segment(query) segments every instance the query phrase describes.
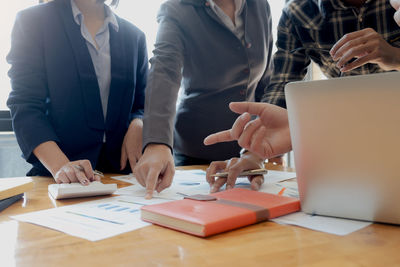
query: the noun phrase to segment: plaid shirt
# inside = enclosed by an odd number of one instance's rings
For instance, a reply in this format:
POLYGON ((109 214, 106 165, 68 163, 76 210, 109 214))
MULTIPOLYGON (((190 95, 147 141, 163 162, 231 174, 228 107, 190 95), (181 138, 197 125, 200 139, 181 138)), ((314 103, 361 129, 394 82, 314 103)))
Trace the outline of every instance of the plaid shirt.
POLYGON ((305 76, 311 60, 318 64, 324 74, 328 77, 337 77, 345 75, 357 75, 384 72, 377 64, 367 64, 356 69, 342 74, 328 52, 338 40, 346 34, 366 28, 372 28, 382 35, 385 40, 395 47, 400 47, 400 28, 393 19, 394 11, 388 0, 368 0, 361 8, 347 7, 339 0, 292 0, 284 8, 278 27, 277 51, 274 57, 274 71, 270 83, 263 97, 263 101, 284 107, 286 107, 284 88, 288 82, 302 80, 305 76))

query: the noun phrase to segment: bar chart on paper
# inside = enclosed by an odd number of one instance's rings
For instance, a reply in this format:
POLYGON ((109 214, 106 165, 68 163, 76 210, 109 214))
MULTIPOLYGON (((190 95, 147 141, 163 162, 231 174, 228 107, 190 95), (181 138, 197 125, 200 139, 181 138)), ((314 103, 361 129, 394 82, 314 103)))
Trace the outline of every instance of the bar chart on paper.
POLYGON ((96 241, 134 230, 149 225, 148 223, 144 222, 140 219, 140 209, 143 205, 154 204, 164 202, 157 199, 147 201, 142 198, 128 197, 122 197, 120 196, 96 201, 92 201, 79 204, 24 214, 12 217, 14 219, 43 226, 92 241, 96 241))

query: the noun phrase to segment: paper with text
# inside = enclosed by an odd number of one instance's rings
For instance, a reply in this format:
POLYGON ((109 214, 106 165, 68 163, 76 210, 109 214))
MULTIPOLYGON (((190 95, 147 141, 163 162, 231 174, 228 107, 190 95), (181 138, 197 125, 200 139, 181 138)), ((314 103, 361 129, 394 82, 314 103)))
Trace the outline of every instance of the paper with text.
POLYGON ((97 241, 141 228, 150 224, 145 222, 140 219, 140 209, 143 205, 156 204, 165 202, 166 200, 155 198, 151 200, 145 200, 139 197, 128 197, 120 196, 94 201, 84 202, 80 204, 73 205, 50 209, 13 216, 11 217, 19 221, 31 223, 46 227, 66 233, 70 235, 86 239, 90 241, 97 241))

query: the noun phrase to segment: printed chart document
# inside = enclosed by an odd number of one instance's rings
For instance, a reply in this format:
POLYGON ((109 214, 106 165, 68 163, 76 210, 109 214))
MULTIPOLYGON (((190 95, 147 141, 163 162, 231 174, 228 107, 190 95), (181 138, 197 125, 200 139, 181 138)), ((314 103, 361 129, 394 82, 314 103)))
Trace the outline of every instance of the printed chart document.
MULTIPOLYGON (((370 225, 372 223, 353 220, 344 219, 321 216, 317 216, 309 215, 303 212, 299 212, 283 216, 273 220, 274 222, 282 224, 289 224, 337 235, 346 235, 370 225)), ((201 170, 176 170, 173 182, 170 188, 163 191, 159 194, 155 192, 154 197, 162 199, 166 199, 177 200, 182 199, 185 195, 204 194, 208 194, 210 189, 208 184, 205 179, 206 175, 205 171, 201 170)), ((262 192, 277 194, 290 197, 299 198, 297 181, 291 179, 296 177, 296 173, 292 172, 274 171, 269 170, 268 174, 264 175, 265 181, 260 190, 262 192)), ((133 176, 127 176, 111 177, 120 180, 124 179, 127 182, 134 184, 134 185, 123 188, 117 190, 116 194, 131 196, 145 196, 145 188, 141 187, 133 176)), ((250 183, 247 178, 238 178, 235 187, 250 189, 250 183)))
MULTIPOLYGON (((14 216, 11 218, 21 221, 39 225, 92 241, 97 241, 150 225, 140 219, 140 208, 145 205, 156 204, 182 199, 185 195, 208 194, 210 189, 209 185, 205 179, 205 172, 201 170, 177 170, 171 187, 163 191, 159 194, 155 192, 152 200, 144 200, 146 191, 136 180, 132 175, 112 177, 112 178, 133 184, 130 186, 118 189, 116 193, 121 196, 86 202, 79 204, 50 209, 14 216)), ((272 220, 282 224, 291 224, 319 231, 335 234, 344 235, 367 226, 371 223, 319 216, 312 216, 299 212, 272 220)), ((290 179, 295 177, 295 173, 271 171, 265 176, 265 182, 260 191, 298 198, 297 182, 290 179)), ((247 178, 238 178, 236 187, 250 189, 250 184, 247 178)))
POLYGON ((137 229, 151 224, 145 222, 140 219, 140 207, 150 204, 157 204, 165 202, 165 200, 155 198, 151 200, 145 200, 140 197, 128 197, 120 196, 99 200, 86 202, 79 204, 50 209, 13 216, 12 218, 19 221, 31 223, 46 227, 66 233, 70 235, 86 239, 90 241, 97 241, 137 229))
MULTIPOLYGON (((176 170, 174 178, 171 187, 166 189, 159 194, 155 192, 154 196, 158 197, 162 199, 178 200, 188 195, 203 194, 209 194, 210 190, 210 187, 206 180, 206 172, 199 169, 193 170, 176 170)), ((298 198, 297 187, 297 182, 292 182, 290 186, 283 184, 276 185, 276 183, 290 179, 295 178, 296 174, 292 172, 273 171, 269 170, 268 173, 264 176, 265 182, 260 190, 262 192, 273 193, 277 193, 284 189, 283 195, 287 196, 296 197, 298 198), (295 187, 293 192, 293 186, 295 187)), ((133 186, 125 187, 117 190, 115 194, 133 196, 145 196, 146 190, 137 182, 135 177, 131 175, 127 175, 123 176, 115 176, 111 178, 133 184, 133 186)), ((245 188, 250 189, 250 183, 247 178, 238 178, 235 187, 240 188, 245 188)), ((223 186, 221 190, 226 190, 223 186)))

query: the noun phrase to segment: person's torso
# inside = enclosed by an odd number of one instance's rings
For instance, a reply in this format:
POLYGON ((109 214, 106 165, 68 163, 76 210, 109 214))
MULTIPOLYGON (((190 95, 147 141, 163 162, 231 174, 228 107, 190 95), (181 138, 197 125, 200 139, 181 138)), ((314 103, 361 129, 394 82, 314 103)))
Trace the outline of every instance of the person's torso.
POLYGON ((387 0, 368 0, 361 8, 347 7, 340 1, 336 0, 322 0, 320 9, 318 0, 309 0, 305 1, 297 0, 293 0, 285 7, 285 11, 296 30, 301 46, 295 49, 303 49, 305 53, 312 60, 320 66, 324 74, 329 77, 334 77, 386 72, 376 64, 366 64, 356 69, 342 74, 329 53, 334 44, 342 38, 345 34, 361 30, 367 28, 371 28, 378 32, 391 46, 400 47, 400 28, 394 21, 393 16, 395 11, 387 0))
POLYGON ((71 10, 67 11, 62 9, 69 0, 58 0, 47 5, 46 15, 41 17, 40 23, 45 64, 47 89, 46 104, 46 114, 60 140, 60 147, 71 160, 78 159, 87 153, 95 155, 103 144, 105 133, 107 138, 107 145, 111 150, 120 151, 124 135, 127 129, 134 99, 134 93, 136 81, 136 72, 138 52, 138 38, 136 29, 131 29, 129 24, 120 19, 120 32, 110 31, 111 78, 107 117, 104 119, 102 104, 97 76, 86 42, 80 31, 80 26, 74 22, 71 10))
POLYGON ((174 148, 181 153, 192 157, 212 159, 220 159, 238 155, 239 147, 235 143, 221 145, 213 147, 204 147, 202 140, 210 133, 224 129, 232 125, 237 116, 229 110, 229 103, 235 101, 254 101, 256 88, 267 67, 272 35, 269 24, 270 20, 269 6, 265 0, 248 0, 242 13, 243 21, 245 30, 243 40, 238 39, 236 35, 223 23, 205 1, 186 1, 173 1, 180 14, 179 22, 184 38, 183 42, 185 51, 182 73, 182 93, 176 116, 174 143, 174 148), (190 2, 205 3, 201 6, 189 4, 184 2, 190 2))

